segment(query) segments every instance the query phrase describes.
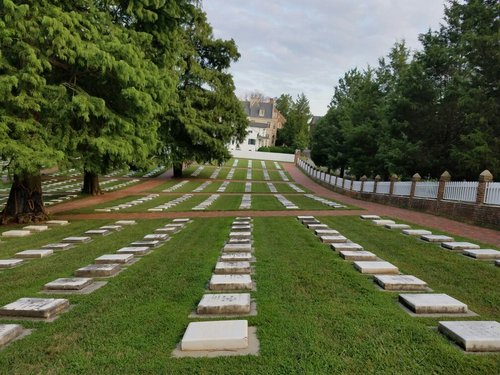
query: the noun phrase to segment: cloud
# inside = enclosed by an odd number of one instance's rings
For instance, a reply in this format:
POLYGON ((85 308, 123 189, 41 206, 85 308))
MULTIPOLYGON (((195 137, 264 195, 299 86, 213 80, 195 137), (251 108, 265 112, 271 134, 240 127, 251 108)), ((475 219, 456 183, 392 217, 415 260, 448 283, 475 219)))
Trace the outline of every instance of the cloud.
POLYGON ((346 71, 355 67, 364 68, 368 65, 376 65, 379 58, 387 54, 395 42, 404 39, 410 48, 419 49, 418 34, 426 32, 430 28, 437 30, 442 19, 445 0, 307 0, 255 0, 251 1, 231 0, 204 0, 203 5, 216 37, 235 40, 242 57, 231 68, 239 96, 257 90, 269 96, 278 96, 282 93, 298 94, 304 92, 310 101, 312 112, 318 115, 324 114, 338 80, 346 71))

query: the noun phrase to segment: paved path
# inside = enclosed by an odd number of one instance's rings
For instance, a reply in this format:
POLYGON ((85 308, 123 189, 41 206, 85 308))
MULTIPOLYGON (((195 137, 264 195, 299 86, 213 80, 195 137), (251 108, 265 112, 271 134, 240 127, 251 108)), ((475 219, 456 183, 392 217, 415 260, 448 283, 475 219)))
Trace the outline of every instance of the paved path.
POLYGON ((341 194, 336 193, 316 183, 307 176, 293 164, 283 164, 285 169, 297 183, 302 185, 317 194, 334 199, 343 203, 356 206, 367 210, 366 214, 373 214, 386 216, 433 228, 455 235, 466 237, 494 245, 500 248, 500 231, 492 230, 460 222, 446 218, 416 211, 355 199, 341 194))

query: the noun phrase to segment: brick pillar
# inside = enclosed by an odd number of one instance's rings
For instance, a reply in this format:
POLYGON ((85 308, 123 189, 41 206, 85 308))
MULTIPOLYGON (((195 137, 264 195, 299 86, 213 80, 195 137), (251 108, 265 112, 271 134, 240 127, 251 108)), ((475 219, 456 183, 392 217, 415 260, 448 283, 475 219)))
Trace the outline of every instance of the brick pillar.
POLYGON ((381 181, 381 177, 380 175, 376 175, 374 181, 373 193, 376 193, 377 189, 378 182, 381 181))
POLYGON ((364 188, 365 181, 367 180, 367 176, 365 175, 363 175, 360 179, 361 182, 360 193, 362 193, 364 188))
POLYGON ((389 195, 393 195, 394 187, 394 183, 400 180, 396 174, 392 174, 390 178, 390 182, 389 195))
POLYGON ((479 176, 479 181, 477 190, 476 203, 478 205, 484 204, 484 200, 486 191, 487 184, 492 181, 493 181, 493 175, 488 170, 484 170, 479 176))
POLYGON ((421 176, 417 173, 415 173, 412 177, 412 183, 410 193, 410 199, 414 197, 415 195, 415 193, 417 182, 421 181, 421 176))
POLYGON ((445 184, 451 180, 451 175, 448 173, 450 172, 445 171, 440 177, 439 182, 437 198, 437 201, 439 201, 443 200, 445 188, 445 184))
POLYGON ((296 165, 300 159, 301 153, 301 152, 298 148, 296 151, 295 149, 294 162, 296 165))

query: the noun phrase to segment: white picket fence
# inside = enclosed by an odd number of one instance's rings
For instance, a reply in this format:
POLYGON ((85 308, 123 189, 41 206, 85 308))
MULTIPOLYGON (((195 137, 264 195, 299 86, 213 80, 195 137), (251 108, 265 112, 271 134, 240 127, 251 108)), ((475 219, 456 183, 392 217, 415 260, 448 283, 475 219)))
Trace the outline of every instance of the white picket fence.
MULTIPOLYGON (((476 181, 451 181, 445 183, 444 188, 443 200, 473 203, 477 201, 477 196, 479 183, 476 181)), ((335 177, 323 172, 318 172, 311 168, 311 165, 300 159, 298 164, 306 173, 316 178, 341 188, 343 184, 345 190, 361 191, 362 181, 353 181, 339 177, 335 177)), ((420 181, 415 183, 415 190, 414 195, 416 198, 437 199, 439 186, 439 181, 420 181)), ((490 205, 500 206, 500 182, 491 182, 486 185, 485 195, 483 203, 490 205)), ((394 182, 392 194, 396 196, 410 196, 412 184, 412 181, 394 182)), ((376 194, 389 194, 391 182, 385 181, 376 183, 376 194)), ((363 185, 362 191, 370 193, 374 191, 375 181, 365 181, 363 185)))
POLYGON ((446 182, 445 186, 443 199, 446 200, 458 201, 469 202, 474 202, 476 201, 478 182, 476 181, 466 182, 453 181, 449 182, 446 182))
POLYGON ((489 182, 486 187, 484 203, 494 205, 500 205, 500 182, 489 182))
POLYGON ((414 196, 422 198, 435 199, 437 198, 438 192, 439 182, 435 181, 430 181, 428 182, 417 182, 416 184, 414 196))

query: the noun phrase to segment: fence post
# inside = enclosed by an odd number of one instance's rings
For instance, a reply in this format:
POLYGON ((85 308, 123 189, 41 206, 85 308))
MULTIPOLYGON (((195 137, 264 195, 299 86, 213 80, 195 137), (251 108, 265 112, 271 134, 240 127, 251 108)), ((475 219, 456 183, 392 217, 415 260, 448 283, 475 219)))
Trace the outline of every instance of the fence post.
POLYGON ((440 177, 439 182, 437 198, 437 201, 439 201, 443 200, 446 182, 448 182, 451 180, 451 176, 448 171, 445 171, 440 177))
POLYGON ((389 195, 391 196, 393 195, 394 187, 394 183, 398 181, 399 179, 397 175, 396 174, 392 174, 394 175, 391 175, 390 180, 389 195))
POLYGON ((484 203, 485 196, 486 192, 486 188, 489 182, 493 181, 493 176, 489 170, 484 170, 479 176, 479 181, 477 190, 476 203, 478 205, 480 205, 484 203))
POLYGON ((378 182, 381 181, 381 177, 380 175, 376 175, 374 181, 373 193, 376 193, 377 189, 378 182))
POLYGON ((415 173, 412 177, 412 182, 410 192, 410 199, 412 199, 415 195, 416 188, 417 182, 421 181, 421 176, 417 173, 415 173))
POLYGON ((364 189, 364 185, 366 180, 367 180, 367 176, 365 175, 363 175, 360 179, 361 182, 360 193, 362 193, 364 189))

